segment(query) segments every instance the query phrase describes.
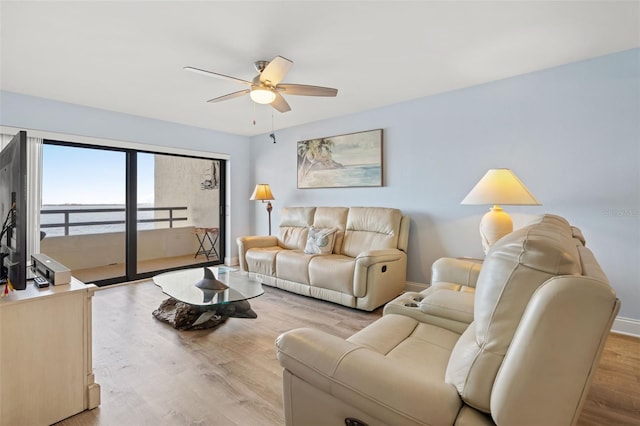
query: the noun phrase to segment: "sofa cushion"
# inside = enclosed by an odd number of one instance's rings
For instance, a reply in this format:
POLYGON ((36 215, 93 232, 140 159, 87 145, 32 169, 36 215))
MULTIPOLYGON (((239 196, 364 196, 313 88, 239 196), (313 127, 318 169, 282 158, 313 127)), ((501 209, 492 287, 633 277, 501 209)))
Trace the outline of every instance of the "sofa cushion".
POLYGON ((447 370, 447 382, 455 385, 464 401, 468 404, 484 412, 489 412, 489 404, 493 383, 525 309, 533 293, 550 278, 559 275, 581 275, 581 269, 579 256, 570 225, 561 216, 545 215, 532 225, 519 229, 504 237, 494 244, 487 254, 477 281, 474 314, 474 321, 462 335, 452 353, 447 370))
POLYGON ((445 372, 450 354, 460 335, 434 325, 423 323, 413 318, 404 315, 390 314, 384 316, 350 337, 348 341, 366 347, 395 360, 406 368, 413 371, 417 375, 429 380, 429 378, 440 381, 444 380, 445 372))
POLYGON ((353 279, 355 267, 355 259, 351 257, 342 255, 331 254, 331 255, 314 256, 309 263, 309 283, 313 286, 333 290, 350 295, 354 295, 353 283, 353 279))
POLYGON ((387 208, 376 208, 352 207, 349 210, 342 249, 342 253, 352 257, 356 257, 361 253, 368 251, 394 248, 398 248, 398 240, 402 215, 401 211, 397 209, 387 208))
POLYGON ((283 250, 278 255, 276 259, 276 269, 278 278, 285 280, 308 285, 309 283, 309 262, 317 255, 311 254, 307 254, 298 250, 283 250))
POLYGON ((337 229, 333 228, 317 228, 313 226, 309 228, 306 246, 304 252, 307 254, 331 254, 334 246, 337 229))
POLYGON ((276 276, 276 264, 275 260, 278 253, 284 250, 279 247, 266 247, 264 248, 252 248, 246 251, 245 258, 248 266, 248 270, 254 273, 269 276, 276 276))
POLYGON ((281 210, 281 218, 279 228, 279 242, 282 247, 288 249, 298 249, 303 250, 306 244, 309 227, 313 224, 313 217, 316 209, 312 207, 286 207, 281 210))

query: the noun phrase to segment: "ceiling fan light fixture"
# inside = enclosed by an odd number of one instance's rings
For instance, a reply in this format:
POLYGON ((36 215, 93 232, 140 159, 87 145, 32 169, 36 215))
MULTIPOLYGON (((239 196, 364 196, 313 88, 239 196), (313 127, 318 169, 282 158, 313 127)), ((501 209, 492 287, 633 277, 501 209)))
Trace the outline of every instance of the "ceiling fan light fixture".
POLYGON ((271 89, 263 87, 256 87, 251 90, 250 95, 251 99, 255 102, 261 104, 269 104, 273 102, 276 98, 276 94, 271 89))

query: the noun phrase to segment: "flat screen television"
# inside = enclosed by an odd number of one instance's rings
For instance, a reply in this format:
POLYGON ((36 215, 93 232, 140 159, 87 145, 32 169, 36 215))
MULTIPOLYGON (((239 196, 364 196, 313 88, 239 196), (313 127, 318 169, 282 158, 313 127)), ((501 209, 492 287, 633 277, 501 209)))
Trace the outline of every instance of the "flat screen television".
POLYGON ((21 131, 12 138, 9 144, 0 151, 0 220, 2 224, 0 243, 0 255, 2 259, 0 271, 0 283, 8 279, 16 290, 25 290, 27 281, 27 263, 28 259, 27 250, 27 137, 25 131, 21 131))

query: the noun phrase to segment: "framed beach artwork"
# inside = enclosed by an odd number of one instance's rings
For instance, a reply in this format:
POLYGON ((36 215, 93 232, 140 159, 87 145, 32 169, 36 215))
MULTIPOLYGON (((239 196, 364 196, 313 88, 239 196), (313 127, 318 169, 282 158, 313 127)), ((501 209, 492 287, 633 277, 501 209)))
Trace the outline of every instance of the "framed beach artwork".
POLYGON ((382 129, 368 131, 342 135, 321 138, 297 142, 297 188, 375 187, 382 186, 382 129))

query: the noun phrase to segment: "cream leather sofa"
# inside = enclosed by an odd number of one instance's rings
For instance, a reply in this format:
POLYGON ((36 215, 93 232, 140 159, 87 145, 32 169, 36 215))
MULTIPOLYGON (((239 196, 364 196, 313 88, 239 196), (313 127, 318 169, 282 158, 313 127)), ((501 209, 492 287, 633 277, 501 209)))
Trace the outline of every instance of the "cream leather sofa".
POLYGON ((470 262, 454 260, 441 262, 436 268, 444 267, 450 272, 438 271, 440 284, 426 294, 401 295, 382 317, 346 340, 312 329, 297 329, 282 334, 277 340, 277 358, 284 368, 283 383, 285 417, 287 425, 340 425, 348 419, 347 425, 570 425, 576 423, 619 303, 603 272, 578 231, 559 216, 545 215, 533 224, 505 236, 491 248, 479 269, 470 262), (459 299, 463 312, 469 307, 462 287, 475 288, 472 321, 462 330, 458 323, 465 323, 465 316, 457 317, 455 299, 459 299), (420 306, 431 295, 449 291, 430 301, 431 306, 420 306), (445 302, 440 310, 435 307, 437 299, 445 302))
POLYGON ((399 295, 405 286, 408 237, 410 220, 397 209, 372 207, 288 207, 282 209, 278 236, 256 236, 238 237, 237 242, 241 270, 248 272, 250 276, 270 286, 364 310, 371 311, 399 295), (329 248, 329 254, 306 254, 310 227, 319 230, 336 230, 331 236, 334 245, 329 248))

